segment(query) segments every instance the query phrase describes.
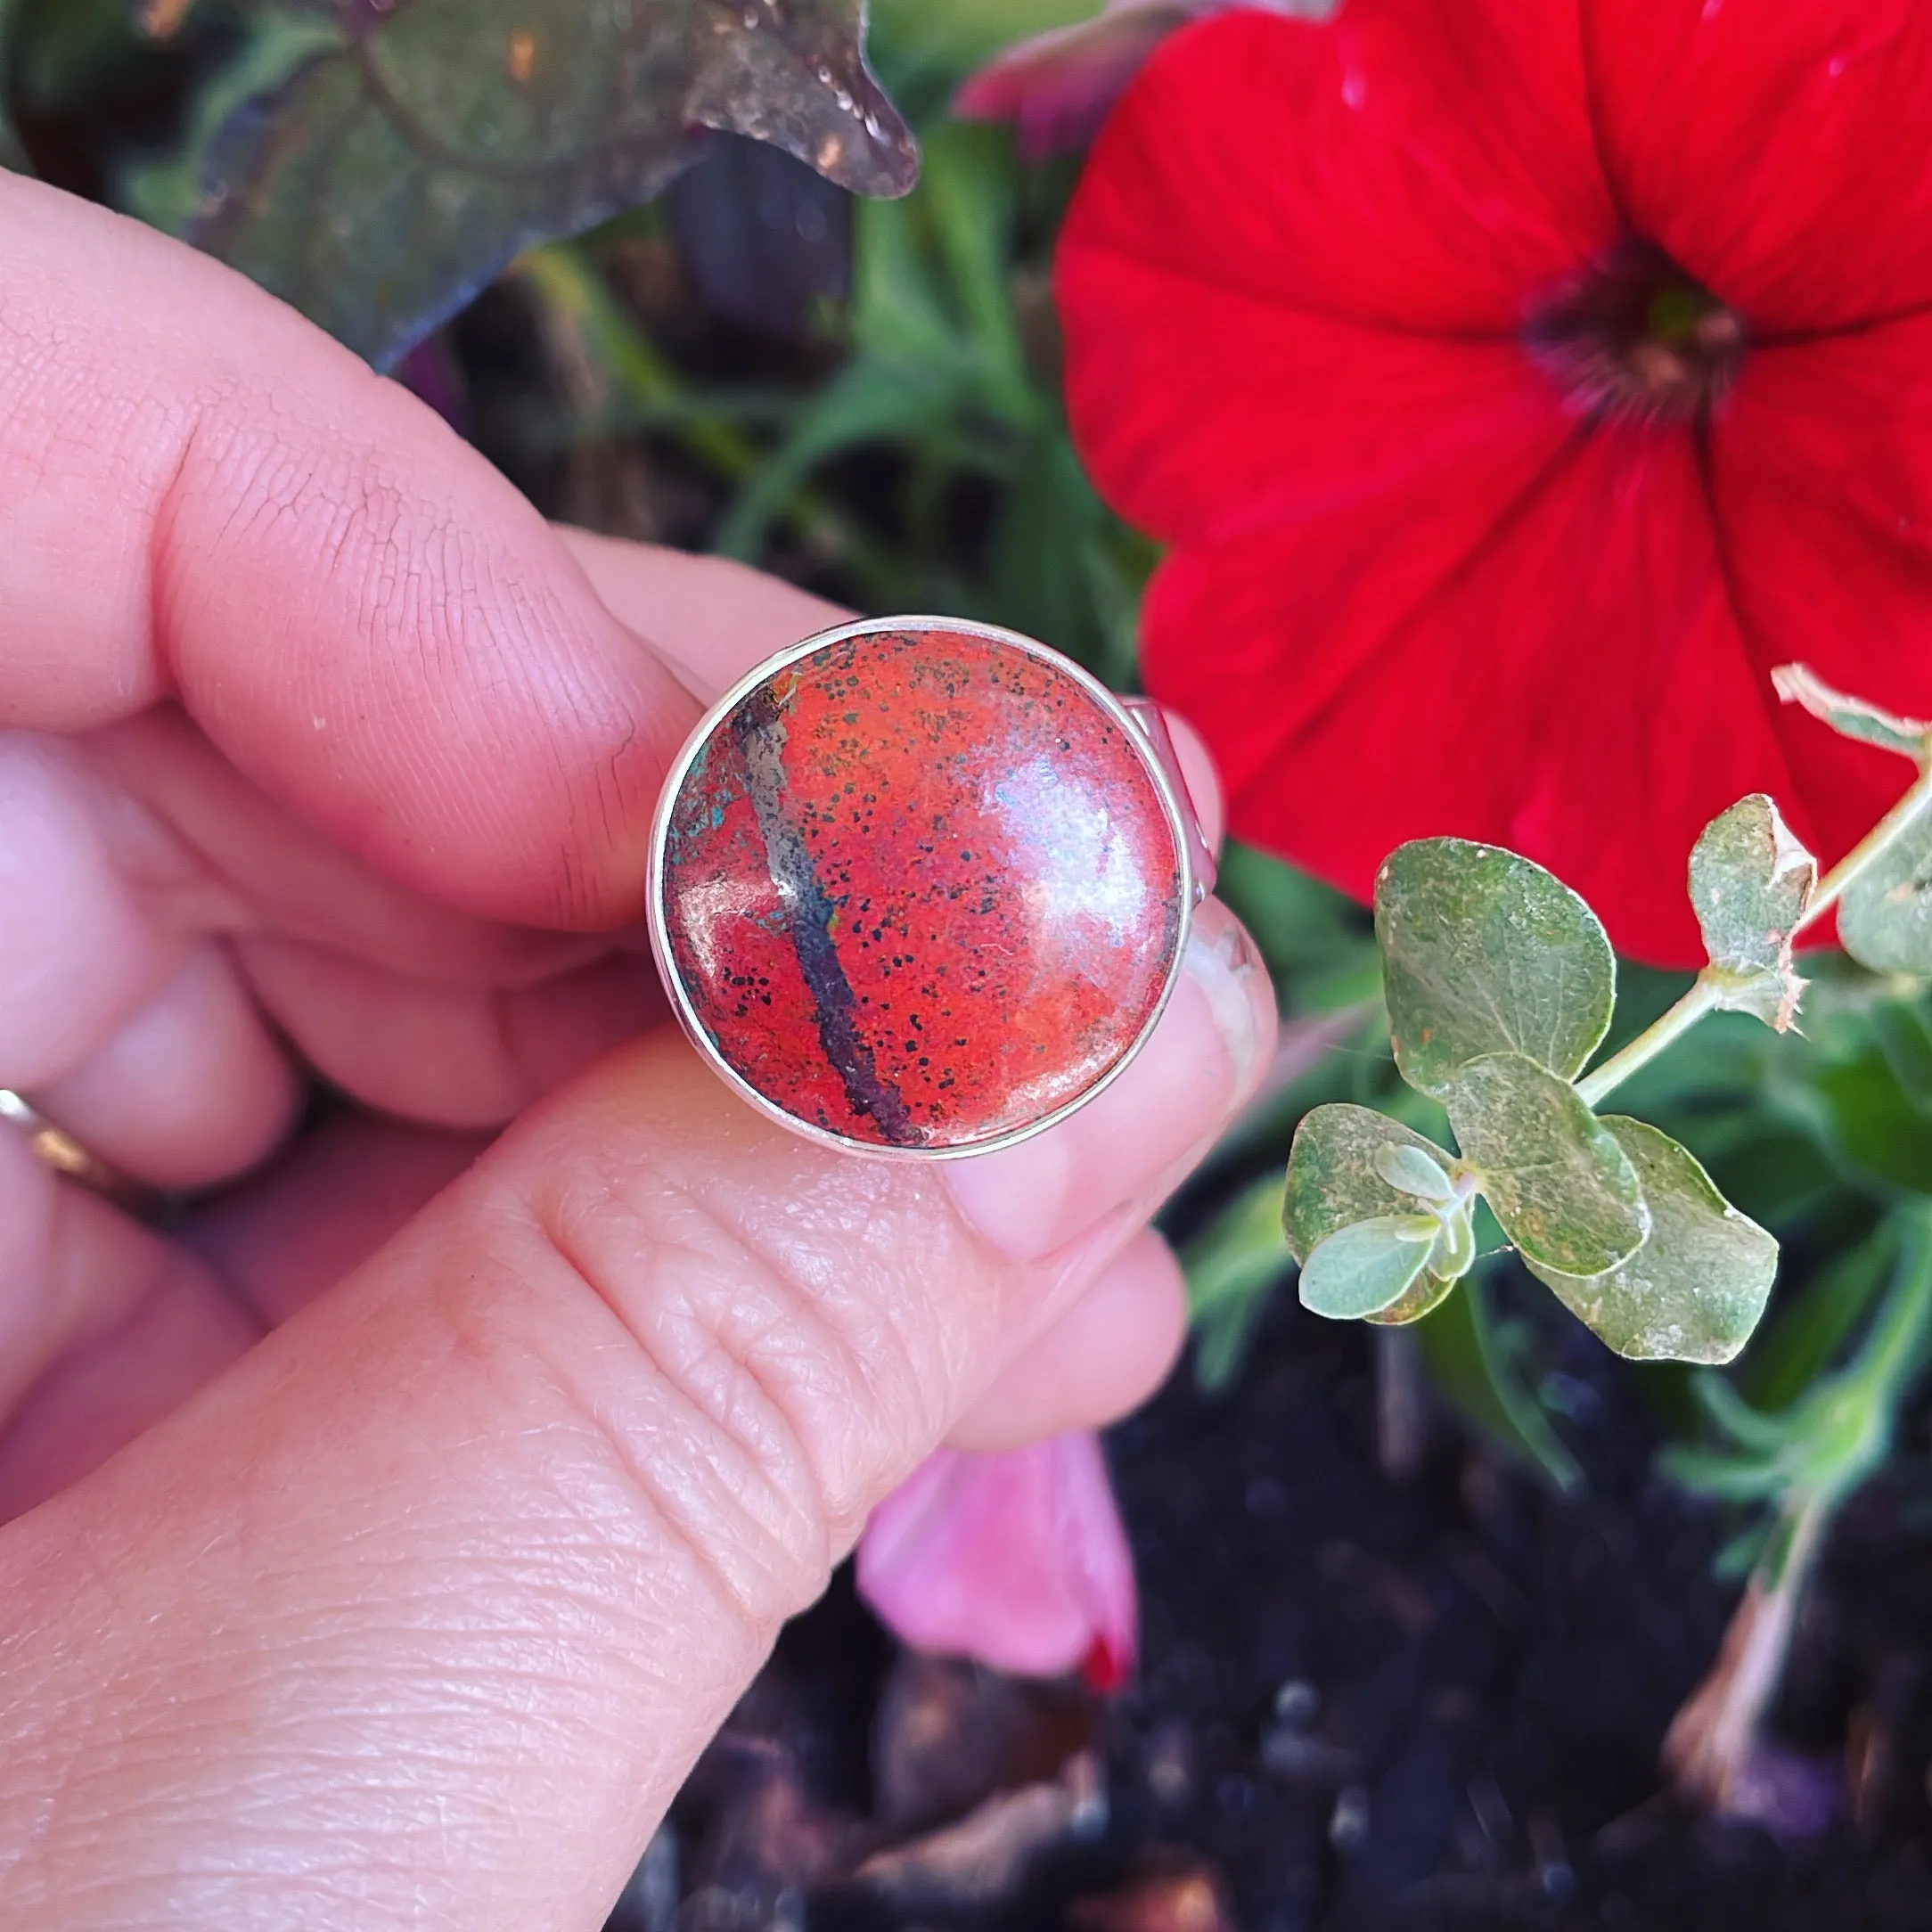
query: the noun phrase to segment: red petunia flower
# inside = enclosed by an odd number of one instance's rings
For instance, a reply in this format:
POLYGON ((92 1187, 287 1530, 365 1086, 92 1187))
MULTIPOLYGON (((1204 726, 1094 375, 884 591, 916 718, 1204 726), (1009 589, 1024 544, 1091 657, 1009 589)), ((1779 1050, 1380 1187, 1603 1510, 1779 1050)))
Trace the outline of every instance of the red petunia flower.
POLYGON ((1101 133, 1065 229, 1058 270, 1075 431, 1099 485, 1124 513, 1175 546, 1151 585, 1143 627, 1148 684, 1204 730, 1225 768, 1234 831, 1366 896, 1381 857, 1408 837, 1450 832, 1504 843, 1547 864, 1592 900, 1625 950, 1662 963, 1701 958, 1681 880, 1697 831, 1742 794, 1765 790, 1828 862, 1871 826, 1903 788, 1901 766, 1774 700, 1770 667, 1804 659, 1831 683, 1915 716, 1932 710, 1932 8, 1904 0, 1352 0, 1325 26, 1234 12, 1186 28, 1155 53, 1101 133))
POLYGON ((930 1458, 875 1511, 858 1546, 857 1579, 861 1593, 894 1633, 917 1649, 964 1655, 1017 1674, 1055 1675, 1079 1668, 1096 1690, 1115 1690, 1131 1675, 1138 1645, 1138 1605, 1132 1560, 1097 1437, 1074 1432, 1015 1451, 983 1453, 941 1451, 930 1458))

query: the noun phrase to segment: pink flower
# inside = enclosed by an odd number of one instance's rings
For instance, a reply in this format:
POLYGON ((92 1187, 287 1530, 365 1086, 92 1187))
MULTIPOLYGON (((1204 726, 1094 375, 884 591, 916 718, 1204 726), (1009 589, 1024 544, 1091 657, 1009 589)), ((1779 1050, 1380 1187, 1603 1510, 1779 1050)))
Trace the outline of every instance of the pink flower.
POLYGON ((1097 1437, 1075 1432, 1016 1451, 975 1454, 943 1449, 933 1456, 876 1510, 857 1550, 857 1581, 861 1595, 901 1639, 916 1649, 963 1655, 1013 1674, 1057 1675, 1077 1667, 1098 1690, 1119 1689, 1133 1671, 1138 1643, 1138 1610, 1132 1560, 1097 1437))
MULTIPOLYGON (((1096 17, 1018 42, 966 80, 955 99, 953 111, 963 119, 1016 122, 1020 150, 1029 160, 1083 147, 1091 140, 1112 103, 1161 40, 1191 19, 1243 4, 1243 0, 1110 0, 1096 17)), ((1257 10, 1320 19, 1333 12, 1333 0, 1244 0, 1257 10)))

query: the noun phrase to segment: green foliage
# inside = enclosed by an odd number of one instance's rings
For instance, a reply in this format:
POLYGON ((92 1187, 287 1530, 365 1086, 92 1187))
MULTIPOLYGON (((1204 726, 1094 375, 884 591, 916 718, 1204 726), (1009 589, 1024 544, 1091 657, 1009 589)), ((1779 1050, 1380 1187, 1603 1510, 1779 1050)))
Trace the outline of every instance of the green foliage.
POLYGON ((204 94, 186 150, 168 168, 135 179, 146 209, 281 295, 379 365, 388 365, 531 244, 577 232, 656 194, 699 151, 693 129, 717 128, 774 143, 861 194, 904 194, 917 174, 912 136, 864 61, 862 0, 309 0, 303 5, 251 0, 252 30, 225 76, 204 94))
POLYGON ((1773 800, 1760 793, 1747 798, 1712 823, 1696 843, 1690 863, 1690 887, 1722 1007, 1752 1013, 1781 1032, 1789 1029, 1805 985, 1793 966, 1792 941, 1817 882, 1817 863, 1789 831, 1773 800))
MULTIPOLYGON (((1405 845, 1382 870, 1375 908, 1398 1068, 1407 1082, 1442 1101, 1461 1157, 1454 1162, 1422 1136, 1368 1108, 1322 1107, 1305 1119, 1290 1155, 1285 1211, 1289 1244, 1304 1265, 1303 1300, 1323 1314, 1422 1316, 1436 1308, 1474 1258, 1470 1209, 1478 1193, 1532 1271, 1613 1349, 1640 1358, 1724 1362, 1739 1352, 1763 1308, 1776 1267, 1776 1242, 1727 1203, 1694 1158, 1665 1134, 1633 1120, 1600 1121, 1574 1083, 1610 1023, 1616 970, 1600 927, 1580 899, 1539 867, 1494 847, 1444 839, 1405 845), (1414 1260, 1432 1208, 1440 1221, 1426 1265, 1414 1260)), ((1697 872, 1708 921, 1721 928, 1727 898, 1756 932, 1764 892, 1781 888, 1783 855, 1771 849, 1774 823, 1750 801, 1707 836, 1697 872)), ((1775 970, 1801 906, 1771 941, 1730 932, 1728 972, 1756 970, 1764 946, 1775 970)))
POLYGON ((1916 761, 1923 761, 1932 737, 1932 724, 1894 715, 1863 700, 1835 690, 1801 663, 1776 667, 1772 674, 1774 687, 1783 702, 1797 704, 1844 737, 1897 752, 1916 761))
POLYGON ((1449 1117, 1465 1159, 1502 1226, 1529 1263, 1573 1274, 1592 1275, 1616 1268, 1642 1246, 1652 1224, 1635 1168, 1615 1136, 1600 1125, 1569 1083, 1521 1054, 1498 1052, 1460 1068, 1446 1096, 1449 1117))
POLYGON ((1333 1319, 1358 1319, 1381 1313, 1403 1298, 1423 1273, 1441 1229, 1433 1215, 1392 1215, 1373 1217, 1343 1226, 1320 1242, 1301 1265, 1300 1299, 1312 1312, 1333 1319))
POLYGON ((1519 1327, 1497 1317, 1489 1287, 1479 1270, 1418 1323, 1414 1331, 1434 1385, 1468 1424, 1562 1493, 1571 1491, 1582 1482, 1582 1470, 1533 1395, 1522 1374, 1525 1338, 1519 1327))
POLYGON ((1384 865, 1376 883, 1375 916, 1397 1065, 1411 1085, 1445 1099, 1457 1072, 1469 1061, 1495 1053, 1519 1053, 1566 1081, 1579 1073, 1608 1028, 1614 1003, 1615 962, 1601 925, 1581 899, 1542 868, 1499 847, 1446 839, 1418 841, 1399 848, 1384 865))
POLYGON ((1305 1264, 1318 1245, 1338 1231, 1359 1221, 1416 1213, 1423 1197, 1396 1184, 1385 1171, 1385 1157, 1392 1153, 1418 1153, 1439 1174, 1447 1157, 1428 1140, 1371 1108, 1333 1103, 1315 1109, 1305 1117, 1297 1132, 1287 1179, 1283 1216, 1289 1247, 1297 1261, 1305 1264))
POLYGON ((1270 1289, 1289 1266, 1290 1257, 1283 1239, 1281 1177, 1273 1174, 1244 1189, 1181 1254, 1189 1288, 1190 1310, 1196 1340, 1195 1367, 1198 1384, 1206 1393, 1217 1393, 1232 1383, 1270 1289))
POLYGON ((1919 813, 1902 832, 1846 892, 1838 911, 1840 937, 1850 954, 1875 971, 1932 978, 1932 807, 1919 813))
POLYGON ((1700 1165, 1684 1148, 1653 1126, 1633 1119, 1609 1117, 1600 1126, 1616 1138, 1633 1169, 1652 1224, 1642 1247, 1614 1267, 1588 1275, 1560 1271, 1524 1251, 1526 1263, 1592 1331, 1617 1353, 1636 1359, 1721 1363, 1732 1359, 1750 1337, 1765 1306, 1777 1270, 1779 1247, 1772 1236, 1727 1202, 1700 1165))
MULTIPOLYGON (((1412 1265, 1427 1201, 1397 1199, 1389 1180, 1452 1175, 1459 1206, 1479 1195, 1532 1272, 1609 1347, 1632 1358, 1721 1364, 1738 1355, 1766 1307, 1778 1266, 1777 1241, 1731 1204, 1697 1158, 1653 1124, 1596 1116, 1601 1100, 1682 1041, 1703 1016, 1728 1008, 1788 1033, 1805 987, 1793 968, 1793 942, 1806 925, 1837 903, 1847 949, 1872 969, 1932 978, 1932 732, 1831 691, 1799 667, 1782 667, 1778 689, 1850 736, 1910 753, 1922 764, 1919 782, 1825 880, 1767 796, 1746 798, 1707 827, 1691 854, 1688 882, 1709 960, 1693 984, 1586 1077, 1583 1069, 1614 1019, 1616 968, 1599 923, 1580 899, 1539 867, 1495 847, 1453 839, 1417 840, 1393 854, 1377 880, 1376 917, 1396 1063, 1406 1083, 1443 1104, 1461 1158, 1452 1168, 1388 1138, 1409 1129, 1350 1117, 1344 1161, 1333 1128, 1297 1136, 1286 1192, 1290 1244, 1317 1279, 1303 1298, 1330 1314, 1385 1314, 1467 1269, 1444 1265, 1445 1230, 1425 1270, 1412 1265)), ((1921 1005, 1832 979, 1816 1031, 1788 1064, 1746 1079, 1736 1140, 1805 1170, 1811 1197, 1829 1187, 1814 1153, 1828 1153, 1846 1175, 1893 1197, 1932 1196, 1932 1025, 1921 1005), (1777 1115, 1800 1130, 1778 1140, 1777 1115)), ((1691 1053, 1682 1090, 1709 1103, 1740 1071, 1691 1053)))
POLYGON ((1715 1440, 1707 1447, 1675 1447, 1666 1457, 1666 1467, 1680 1482, 1703 1494, 1731 1502, 1770 1503, 1786 1515, 1836 1508, 1881 1466, 1889 1451, 1904 1401, 1923 1373, 1932 1331, 1932 1213, 1922 1206, 1903 1212, 1886 1245, 1895 1246, 1898 1260, 1889 1291, 1855 1355, 1842 1369, 1811 1380, 1781 1408, 1754 1407, 1720 1374, 1704 1374, 1695 1385, 1715 1440))
POLYGON ((1060 403, 1056 371, 1042 362, 1043 339, 1052 328, 1043 278, 1015 266, 1025 185, 1003 130, 944 123, 926 132, 922 192, 901 202, 866 202, 856 209, 847 352, 835 377, 798 408, 738 495, 718 532, 717 548, 749 561, 761 555, 787 497, 857 451, 889 449, 904 468, 898 550, 918 561, 917 581, 877 580, 864 588, 880 605, 950 610, 1006 623, 1049 640, 1119 686, 1132 683, 1139 594, 1154 552, 1101 504, 1075 454, 1060 403), (983 570, 962 574, 946 553, 962 487, 994 492, 998 507, 986 535, 983 570))

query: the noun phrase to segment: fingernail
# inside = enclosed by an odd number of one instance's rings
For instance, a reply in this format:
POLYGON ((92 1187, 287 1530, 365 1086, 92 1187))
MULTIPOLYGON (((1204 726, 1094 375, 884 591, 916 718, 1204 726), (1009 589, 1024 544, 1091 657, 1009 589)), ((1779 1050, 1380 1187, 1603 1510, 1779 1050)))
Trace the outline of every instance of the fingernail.
POLYGON ((1196 913, 1179 984, 1150 1038, 1116 1081, 1068 1119, 1019 1146, 949 1165, 946 1172, 962 1216, 988 1244, 1011 1261, 1038 1260, 1131 1205, 1152 1206, 1213 1142, 1254 1084, 1274 1026, 1273 995, 1252 942, 1227 908, 1210 899, 1196 913))

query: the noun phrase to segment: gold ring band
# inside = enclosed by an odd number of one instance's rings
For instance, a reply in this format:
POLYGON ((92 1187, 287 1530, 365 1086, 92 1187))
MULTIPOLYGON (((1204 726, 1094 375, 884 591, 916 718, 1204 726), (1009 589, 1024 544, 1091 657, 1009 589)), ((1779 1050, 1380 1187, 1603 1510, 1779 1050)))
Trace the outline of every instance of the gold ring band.
POLYGON ((33 1154, 58 1174, 104 1199, 134 1213, 151 1209, 160 1199, 156 1191, 95 1156, 77 1139, 51 1120, 15 1091, 0 1087, 0 1119, 11 1124, 24 1135, 33 1154))

